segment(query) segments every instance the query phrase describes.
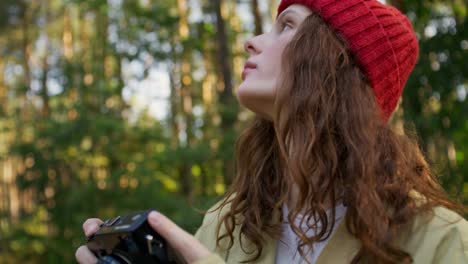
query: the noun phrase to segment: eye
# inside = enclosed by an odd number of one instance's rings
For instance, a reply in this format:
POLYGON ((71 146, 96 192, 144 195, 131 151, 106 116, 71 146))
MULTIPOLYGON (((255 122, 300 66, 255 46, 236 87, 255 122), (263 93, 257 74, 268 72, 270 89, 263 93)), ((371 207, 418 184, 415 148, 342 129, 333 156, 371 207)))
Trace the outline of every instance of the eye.
POLYGON ((287 29, 291 29, 292 27, 291 23, 288 21, 281 21, 280 24, 280 32, 282 32, 286 30, 287 29))
POLYGON ((280 25, 280 32, 282 32, 289 28, 290 30, 292 27, 292 23, 288 20, 284 20, 282 21, 281 21, 279 25, 280 25))

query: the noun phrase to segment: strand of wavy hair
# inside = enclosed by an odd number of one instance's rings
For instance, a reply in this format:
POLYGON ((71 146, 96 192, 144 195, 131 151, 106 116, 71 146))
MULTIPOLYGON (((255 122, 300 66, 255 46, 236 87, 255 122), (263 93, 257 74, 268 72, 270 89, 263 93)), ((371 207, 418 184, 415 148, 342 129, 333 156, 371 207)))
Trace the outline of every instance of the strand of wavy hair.
POLYGON ((282 81, 277 93, 275 105, 277 110, 274 123, 257 117, 238 139, 236 150, 236 177, 226 193, 226 198, 214 211, 231 203, 230 210, 222 217, 217 229, 217 246, 225 238, 230 238, 229 249, 233 244, 235 227, 239 225, 241 248, 247 253, 257 253, 243 263, 257 260, 262 254, 265 238, 279 239, 281 234, 281 223, 272 218, 274 210, 279 210, 292 192, 294 183, 299 189, 299 200, 290 209, 288 220, 294 233, 301 238, 297 250, 308 263, 304 248, 329 238, 335 224, 335 207, 339 201, 346 205, 345 225, 348 231, 361 242, 362 246, 351 263, 366 261, 373 263, 412 263, 412 257, 395 243, 398 237, 408 229, 416 216, 429 214, 434 206, 441 206, 461 212, 465 208, 449 199, 433 175, 415 139, 394 133, 382 120, 372 91, 345 43, 317 14, 311 14, 303 23, 283 54, 283 72, 282 81), (309 236, 300 228, 304 220, 310 228, 317 228, 313 223, 321 222, 315 235, 309 236), (252 252, 244 249, 242 237, 247 238, 256 247, 252 252), (296 225, 294 220, 300 212, 309 216, 296 225), (326 209, 331 208, 331 218, 327 217, 326 209), (225 232, 221 234, 221 227, 225 226, 225 232))

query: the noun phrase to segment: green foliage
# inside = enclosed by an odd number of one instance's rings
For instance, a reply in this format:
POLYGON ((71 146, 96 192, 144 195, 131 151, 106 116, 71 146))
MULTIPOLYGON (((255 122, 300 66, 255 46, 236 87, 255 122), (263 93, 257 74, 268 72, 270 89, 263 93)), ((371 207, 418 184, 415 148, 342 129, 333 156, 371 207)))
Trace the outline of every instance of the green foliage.
POLYGON ((420 38, 420 58, 404 92, 403 106, 405 119, 414 122, 417 131, 421 139, 422 146, 429 157, 446 190, 462 200, 464 182, 468 182, 468 165, 466 159, 468 136, 467 125, 468 121, 467 117, 468 105, 466 98, 466 94, 468 90, 468 67, 466 63, 468 46, 468 21, 466 14, 467 4, 457 0, 452 6, 436 1, 429 6, 426 1, 405 1, 406 12, 410 14, 417 14, 414 23, 420 38))

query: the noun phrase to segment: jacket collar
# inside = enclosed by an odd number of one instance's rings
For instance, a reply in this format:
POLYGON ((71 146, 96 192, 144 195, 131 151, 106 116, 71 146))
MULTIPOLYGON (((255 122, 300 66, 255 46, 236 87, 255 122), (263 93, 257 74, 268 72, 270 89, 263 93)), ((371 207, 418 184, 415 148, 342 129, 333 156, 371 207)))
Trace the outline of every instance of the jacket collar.
POLYGON ((337 227, 337 229, 324 248, 317 259, 316 264, 324 264, 328 263, 341 264, 350 263, 359 250, 361 246, 360 242, 347 231, 346 224, 344 219, 337 227))
MULTIPOLYGON (((325 264, 329 263, 340 264, 350 263, 352 259, 359 250, 361 246, 360 242, 347 231, 345 222, 343 219, 336 228, 336 230, 320 254, 315 264, 325 264)), ((276 264, 276 257, 278 241, 266 236, 262 255, 256 263, 261 264, 276 264)), ((237 263, 250 258, 254 255, 247 255, 242 249, 239 243, 234 243, 233 247, 229 250, 222 252, 221 256, 225 261, 227 263, 237 263)), ((280 210, 274 210, 272 218, 276 221, 280 222, 280 210)), ((243 239, 243 243, 247 244, 248 251, 253 250, 253 243, 249 243, 248 239, 243 239)), ((237 237, 239 238, 239 233, 237 233, 237 237)))

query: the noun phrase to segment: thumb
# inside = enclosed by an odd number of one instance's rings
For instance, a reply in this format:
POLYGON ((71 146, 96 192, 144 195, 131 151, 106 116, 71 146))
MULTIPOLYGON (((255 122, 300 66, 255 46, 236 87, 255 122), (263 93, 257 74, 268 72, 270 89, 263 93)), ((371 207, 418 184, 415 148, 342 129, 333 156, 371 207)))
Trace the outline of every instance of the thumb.
POLYGON ((205 257, 206 257, 212 253, 193 236, 178 226, 165 216, 158 212, 152 211, 148 216, 148 221, 151 227, 167 241, 171 246, 175 250, 181 254, 188 263, 192 263, 205 257))

